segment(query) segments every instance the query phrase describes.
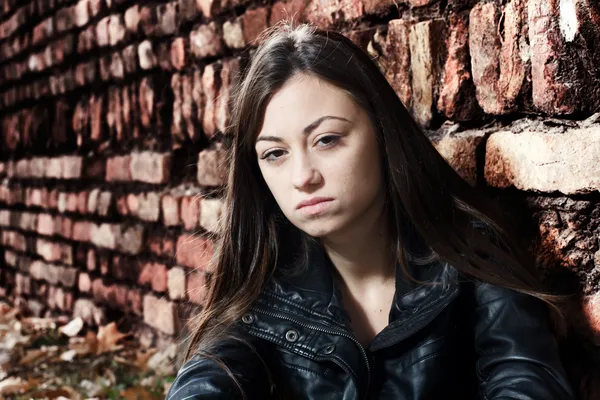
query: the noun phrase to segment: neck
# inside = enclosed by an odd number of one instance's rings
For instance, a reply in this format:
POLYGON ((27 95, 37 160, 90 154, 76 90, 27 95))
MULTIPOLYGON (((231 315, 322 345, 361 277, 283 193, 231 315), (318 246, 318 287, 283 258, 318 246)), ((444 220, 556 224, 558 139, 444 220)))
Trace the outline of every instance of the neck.
POLYGON ((354 224, 352 228, 347 230, 341 234, 321 238, 321 242, 327 254, 335 267, 334 273, 349 288, 362 292, 375 285, 387 282, 395 277, 395 261, 389 226, 389 220, 382 201, 364 214, 361 220, 354 224))

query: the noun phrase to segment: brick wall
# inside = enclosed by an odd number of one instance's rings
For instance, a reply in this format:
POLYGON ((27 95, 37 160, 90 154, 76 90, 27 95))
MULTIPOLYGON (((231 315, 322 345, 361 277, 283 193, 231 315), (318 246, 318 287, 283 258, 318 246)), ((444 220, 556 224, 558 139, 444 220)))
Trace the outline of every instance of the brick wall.
POLYGON ((582 294, 581 307, 569 317, 591 344, 600 343, 600 200, 600 114, 600 37, 600 7, 592 0, 296 0, 256 4, 241 0, 189 0, 136 2, 132 0, 2 0, 0 7, 0 176, 0 235, 3 249, 1 269, 2 294, 16 298, 37 313, 77 314, 93 325, 125 313, 148 344, 176 336, 193 305, 202 303, 207 262, 212 252, 211 233, 223 207, 219 196, 225 180, 222 131, 228 122, 229 91, 259 32, 288 15, 345 33, 378 59, 393 87, 446 159, 472 184, 485 185, 524 201, 541 234, 540 264, 559 267, 576 280, 582 294))

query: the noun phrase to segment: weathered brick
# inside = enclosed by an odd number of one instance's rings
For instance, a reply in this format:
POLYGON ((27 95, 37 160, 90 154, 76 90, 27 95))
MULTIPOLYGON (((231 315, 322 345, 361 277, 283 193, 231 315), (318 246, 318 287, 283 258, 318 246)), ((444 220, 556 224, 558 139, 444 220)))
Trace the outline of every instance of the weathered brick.
POLYGON ((501 12, 500 8, 493 3, 479 3, 470 11, 469 38, 473 78, 479 104, 484 111, 491 114, 504 114, 516 108, 518 98, 524 87, 524 81, 526 77, 526 66, 521 54, 526 54, 529 45, 525 40, 527 26, 523 18, 525 2, 521 0, 514 0, 507 4, 502 13, 504 17, 504 38, 498 35, 497 27, 499 23, 501 12))
POLYGON ((546 127, 538 129, 525 129, 517 134, 510 131, 504 131, 491 134, 486 143, 485 177, 490 186, 503 188, 513 186, 522 190, 532 190, 542 192, 550 192, 559 191, 565 194, 575 194, 596 191, 600 189, 600 127, 595 126, 586 128, 572 129, 565 132, 561 129, 551 130, 546 127))
POLYGON ((123 61, 119 52, 114 52, 111 57, 110 68, 110 72, 113 79, 122 79, 125 75, 125 69, 123 61))
POLYGON ((153 291, 158 292, 163 292, 167 291, 168 286, 167 282, 168 282, 167 268, 166 265, 159 263, 153 263, 149 262, 143 264, 137 283, 142 286, 147 286, 151 287, 153 291))
POLYGON ((179 15, 178 6, 176 1, 171 1, 171 2, 164 4, 159 5, 157 9, 157 16, 159 25, 158 30, 159 34, 164 35, 171 35, 177 32, 178 25, 179 21, 179 15))
POLYGON ((112 47, 124 41, 126 37, 126 29, 121 15, 114 14, 109 17, 108 27, 109 43, 112 47))
POLYGON ((203 58, 220 55, 223 50, 223 45, 221 35, 218 29, 218 25, 214 22, 210 22, 209 24, 201 25, 199 26, 190 33, 190 51, 198 58, 203 58))
POLYGON ((201 203, 200 226, 206 230, 210 232, 217 232, 219 224, 219 221, 224 211, 224 201, 221 199, 210 199, 202 198, 201 203))
POLYGON ((202 77, 203 109, 202 127, 204 132, 209 138, 213 137, 216 132, 216 109, 215 104, 220 87, 219 86, 219 80, 217 77, 218 72, 215 67, 215 64, 209 64, 204 69, 202 77))
POLYGON ((171 127, 171 134, 175 141, 184 141, 185 139, 183 123, 182 108, 182 74, 174 73, 171 79, 171 90, 173 94, 172 114, 171 127))
POLYGON ((89 0, 79 0, 74 7, 74 11, 73 13, 75 26, 82 27, 88 23, 89 19, 89 0))
MULTIPOLYGON (((240 61, 236 58, 224 60, 223 66, 220 72, 221 80, 221 86, 219 95, 216 100, 215 111, 215 116, 217 129, 222 132, 225 132, 226 128, 230 123, 230 115, 231 111, 230 106, 230 102, 231 88, 238 83, 237 82, 240 70, 240 61)), ((192 96, 185 96, 188 98, 192 96)))
POLYGON ((127 291, 127 303, 126 310, 134 313, 140 316, 143 316, 143 299, 141 291, 134 288, 127 291))
POLYGON ((223 149, 221 144, 217 144, 214 148, 201 151, 198 156, 197 173, 197 179, 200 185, 205 186, 220 186, 226 184, 228 169, 228 161, 227 152, 223 149))
POLYGON ((181 199, 181 219, 186 230, 194 230, 198 228, 201 211, 200 204, 201 198, 198 194, 198 196, 186 196, 181 199))
POLYGON ((140 14, 139 5, 135 4, 130 7, 125 11, 124 18, 126 29, 130 32, 134 34, 138 32, 140 20, 140 14))
POLYGON ((429 127, 434 117, 434 106, 437 101, 435 97, 437 81, 441 67, 439 58, 441 42, 438 38, 443 37, 443 20, 433 20, 416 23, 410 27, 409 40, 411 55, 412 85, 412 108, 414 117, 422 126, 429 127))
POLYGON ((127 155, 123 156, 117 156, 106 159, 106 181, 110 182, 119 181, 128 181, 132 180, 131 170, 132 160, 131 156, 127 155))
POLYGON ((99 307, 94 304, 92 300, 86 299, 78 299, 74 301, 73 314, 74 317, 80 317, 83 321, 92 326, 99 326, 104 325, 106 321, 106 317, 104 311, 99 307))
POLYGON ((131 157, 131 162, 130 166, 132 179, 136 181, 146 182, 147 183, 160 184, 168 182, 170 177, 171 157, 171 153, 157 153, 145 151, 146 152, 133 153, 131 157))
POLYGON ((192 268, 197 268, 204 271, 206 269, 213 254, 213 244, 209 239, 197 236, 184 234, 179 237, 177 241, 177 246, 176 255, 177 263, 192 268))
POLYGON ((290 16, 294 16, 294 20, 298 22, 305 22, 304 13, 306 2, 302 0, 291 0, 287 1, 281 1, 276 3, 272 6, 268 24, 270 27, 282 20, 289 18, 290 16))
POLYGON ((144 40, 139 44, 137 48, 140 66, 142 69, 146 70, 154 68, 157 64, 158 61, 154 52, 152 42, 149 40, 144 40))
POLYGON ((73 223, 73 228, 72 239, 76 241, 83 242, 90 242, 91 240, 95 225, 91 222, 87 221, 77 221, 73 223))
POLYGON ((187 38, 177 37, 171 42, 170 53, 170 57, 171 65, 177 70, 182 70, 186 65, 188 51, 189 45, 187 38))
POLYGON ((364 13, 363 5, 360 1, 346 0, 328 0, 324 1, 318 0, 310 0, 307 5, 305 11, 305 17, 307 21, 321 28, 329 28, 332 24, 354 20, 360 18, 364 13))
POLYGON ((96 39, 97 45, 101 47, 109 45, 109 32, 108 25, 111 18, 107 16, 99 21, 96 25, 96 39))
POLYGON ((54 235, 54 220, 52 215, 43 213, 39 215, 38 219, 38 223, 37 232, 41 235, 51 236, 54 235))
POLYGON ((139 11, 139 17, 140 21, 139 23, 139 27, 145 36, 149 37, 153 36, 157 34, 158 26, 158 20, 157 9, 156 5, 149 5, 147 6, 142 6, 139 11))
POLYGON ((145 295, 143 298, 143 310, 144 322, 153 327, 167 334, 172 335, 176 334, 180 328, 180 322, 178 319, 177 309, 175 304, 162 298, 158 298, 152 295, 145 295))
POLYGON ((174 267, 168 270, 168 290, 169 296, 171 300, 181 300, 185 298, 186 288, 186 271, 182 268, 178 267, 174 267))
POLYGON ((205 276, 204 272, 189 272, 186 277, 186 293, 189 300, 190 301, 197 304, 203 304, 206 294, 207 289, 206 286, 205 276))
POLYGON ((120 233, 120 226, 115 224, 103 223, 98 225, 94 224, 92 225, 91 236, 90 241, 95 245, 101 247, 112 249, 116 249, 118 237, 120 233))
POLYGON ((231 21, 224 22, 223 27, 223 38, 225 43, 229 48, 234 49, 242 49, 246 44, 244 38, 244 34, 242 24, 242 19, 243 18, 239 17, 231 21))
POLYGON ((78 290, 83 293, 89 293, 91 290, 91 280, 89 274, 85 273, 80 273, 78 277, 78 290))
POLYGON ((138 210, 136 215, 141 219, 145 221, 153 222, 157 222, 159 220, 160 212, 160 197, 158 193, 152 192, 148 192, 146 193, 140 193, 137 197, 139 204, 138 210))
POLYGON ((48 158, 47 160, 45 177, 48 178, 60 179, 63 175, 63 164, 61 158, 57 157, 52 158, 48 158))
POLYGON ((261 32, 267 28, 267 15, 269 11, 267 7, 262 7, 248 10, 241 16, 242 20, 243 34, 245 43, 248 43, 254 45, 254 42, 261 32))
POLYGON ((387 79, 402 102, 408 108, 412 107, 411 66, 411 60, 409 40, 410 28, 413 22, 403 19, 391 20, 388 24, 388 32, 383 45, 383 57, 385 73, 387 79))
POLYGON ((180 224, 179 212, 180 206, 180 198, 170 194, 166 194, 161 197, 162 218, 163 224, 167 226, 175 226, 180 224))
POLYGON ((154 116, 155 108, 155 94, 153 82, 150 77, 146 77, 141 80, 139 87, 138 99, 139 103, 139 113, 141 125, 145 128, 149 128, 153 127, 154 116))
POLYGON ((444 66, 443 76, 441 82, 440 93, 437 105, 438 110, 448 118, 460 121, 467 121, 472 119, 477 115, 478 105, 475 99, 475 90, 470 69, 470 64, 468 40, 468 15, 463 13, 458 15, 454 14, 449 17, 449 34, 446 39, 446 46, 448 53, 444 66))
POLYGON ((83 158, 79 156, 64 156, 60 159, 62 163, 62 177, 65 179, 77 179, 81 178, 83 158))
POLYGON ((139 254, 142 250, 144 246, 144 242, 146 234, 144 226, 140 225, 131 225, 133 226, 122 227, 119 233, 119 239, 117 243, 117 250, 121 251, 128 254, 139 254))
POLYGON ((205 18, 210 19, 212 18, 222 10, 222 6, 227 3, 217 0, 196 0, 196 3, 205 18))

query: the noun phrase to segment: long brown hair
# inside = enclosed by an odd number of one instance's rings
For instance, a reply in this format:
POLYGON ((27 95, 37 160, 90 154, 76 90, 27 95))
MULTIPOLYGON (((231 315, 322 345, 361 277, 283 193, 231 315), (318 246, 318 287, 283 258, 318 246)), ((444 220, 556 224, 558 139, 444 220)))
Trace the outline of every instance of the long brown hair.
POLYGON ((185 360, 197 352, 204 354, 257 299, 265 283, 274 272, 279 256, 295 250, 300 257, 307 238, 290 224, 281 212, 262 177, 254 150, 254 141, 261 127, 265 109, 272 95, 297 73, 311 74, 344 90, 367 111, 376 127, 386 188, 386 199, 399 260, 404 267, 402 242, 409 233, 419 235, 437 257, 448 262, 466 277, 513 289, 539 298, 552 307, 558 297, 545 293, 536 274, 535 261, 529 250, 519 241, 513 228, 506 224, 501 210, 489 195, 467 184, 441 156, 405 108, 377 65, 366 52, 340 33, 323 30, 307 24, 296 25, 291 21, 283 21, 262 33, 257 48, 233 92, 231 123, 226 133, 232 140, 229 163, 230 167, 226 198, 226 210, 221 222, 207 298, 203 310, 190 323, 191 332, 185 360), (473 229, 474 223, 480 223, 486 229, 473 229))

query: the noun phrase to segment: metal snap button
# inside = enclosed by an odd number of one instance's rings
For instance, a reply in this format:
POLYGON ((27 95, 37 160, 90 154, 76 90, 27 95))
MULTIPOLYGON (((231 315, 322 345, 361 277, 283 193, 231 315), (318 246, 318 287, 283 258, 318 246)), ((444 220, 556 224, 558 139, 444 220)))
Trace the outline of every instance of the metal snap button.
POLYGON ((299 336, 298 332, 292 329, 286 332, 285 337, 289 342, 294 342, 298 340, 299 336))
POLYGON ((324 352, 325 354, 329 354, 333 353, 335 349, 335 345, 331 344, 332 345, 329 345, 324 348, 324 352))
POLYGON ((254 317, 251 313, 247 313, 242 316, 242 322, 244 322, 246 324, 250 324, 254 321, 254 317))

